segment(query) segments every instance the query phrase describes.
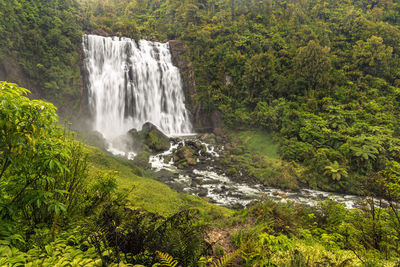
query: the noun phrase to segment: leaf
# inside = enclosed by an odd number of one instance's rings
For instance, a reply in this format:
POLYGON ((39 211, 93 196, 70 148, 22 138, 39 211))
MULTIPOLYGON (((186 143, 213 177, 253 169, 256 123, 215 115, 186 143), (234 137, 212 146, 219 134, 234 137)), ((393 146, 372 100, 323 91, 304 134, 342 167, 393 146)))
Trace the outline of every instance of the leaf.
POLYGON ((53 247, 50 245, 46 245, 45 247, 46 253, 50 256, 52 256, 54 251, 53 247))
POLYGON ((54 168, 54 161, 52 160, 49 161, 49 166, 50 170, 53 170, 54 168))
POLYGON ((239 256, 242 251, 244 247, 243 245, 242 247, 224 256, 223 256, 212 264, 211 266, 213 267, 217 267, 228 266, 235 258, 239 256))
POLYGON ((163 266, 172 267, 176 267, 178 265, 178 261, 173 259, 174 258, 167 253, 165 253, 158 251, 156 251, 157 256, 159 259, 162 267, 163 266))

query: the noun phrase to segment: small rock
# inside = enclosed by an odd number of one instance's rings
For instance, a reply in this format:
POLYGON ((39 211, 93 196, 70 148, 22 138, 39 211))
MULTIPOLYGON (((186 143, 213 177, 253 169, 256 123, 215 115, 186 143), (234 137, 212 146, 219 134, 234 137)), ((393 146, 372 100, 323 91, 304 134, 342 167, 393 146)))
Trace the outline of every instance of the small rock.
POLYGON ((198 196, 203 197, 207 196, 208 192, 208 190, 204 188, 200 188, 198 194, 198 196))

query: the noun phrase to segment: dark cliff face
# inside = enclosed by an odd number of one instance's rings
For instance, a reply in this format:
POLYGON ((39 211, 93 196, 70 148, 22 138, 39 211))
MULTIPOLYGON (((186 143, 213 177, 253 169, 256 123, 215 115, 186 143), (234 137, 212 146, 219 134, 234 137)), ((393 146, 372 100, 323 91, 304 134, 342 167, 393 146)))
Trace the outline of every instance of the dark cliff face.
POLYGON ((222 115, 220 111, 216 110, 210 114, 201 112, 202 103, 196 99, 196 87, 195 74, 192 67, 192 63, 187 60, 187 51, 186 46, 184 41, 178 40, 170 40, 169 43, 173 64, 179 68, 181 74, 186 103, 187 108, 189 109, 193 117, 193 122, 194 130, 199 133, 204 132, 213 132, 217 134, 221 134, 222 122, 222 115))

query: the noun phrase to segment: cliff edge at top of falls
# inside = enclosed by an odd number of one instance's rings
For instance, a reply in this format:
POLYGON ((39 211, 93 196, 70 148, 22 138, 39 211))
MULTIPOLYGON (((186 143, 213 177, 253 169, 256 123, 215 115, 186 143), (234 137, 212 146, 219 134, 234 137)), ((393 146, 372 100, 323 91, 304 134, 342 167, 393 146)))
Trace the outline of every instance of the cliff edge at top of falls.
POLYGON ((219 110, 215 110, 210 114, 201 111, 202 103, 201 101, 196 100, 196 93, 197 95, 196 87, 195 74, 193 69, 192 64, 188 59, 187 52, 187 48, 185 42, 181 40, 170 40, 169 43, 173 64, 179 68, 182 79, 184 94, 185 94, 186 104, 187 107, 190 111, 193 116, 193 124, 195 132, 213 132, 217 134, 222 134, 222 114, 219 110))

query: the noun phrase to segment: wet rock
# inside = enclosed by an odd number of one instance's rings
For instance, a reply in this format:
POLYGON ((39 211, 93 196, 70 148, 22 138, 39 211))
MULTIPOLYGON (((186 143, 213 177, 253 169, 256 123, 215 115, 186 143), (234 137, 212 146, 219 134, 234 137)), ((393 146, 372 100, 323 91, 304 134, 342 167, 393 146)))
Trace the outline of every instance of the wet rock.
POLYGON ((205 183, 207 182, 203 179, 198 179, 198 183, 201 185, 207 184, 205 183))
POLYGON ((197 194, 199 195, 197 196, 203 197, 207 196, 208 192, 209 191, 205 188, 199 188, 199 190, 197 194))
POLYGON ((162 170, 155 172, 153 172, 153 177, 160 181, 165 182, 169 181, 175 178, 176 174, 172 172, 165 169, 162 169, 162 170))
POLYGON ((167 164, 171 161, 172 157, 171 155, 166 155, 165 157, 164 155, 163 161, 166 165, 167 164))
POLYGON ((195 178, 193 179, 192 180, 192 184, 195 186, 199 185, 203 185, 204 184, 204 180, 203 179, 195 178))
POLYGON ((169 138, 169 140, 174 144, 176 144, 180 142, 181 141, 180 138, 174 137, 169 138))
POLYGON ((142 130, 138 134, 144 139, 144 143, 154 152, 160 152, 168 150, 170 146, 169 138, 156 127, 156 126, 149 122, 147 122, 142 126, 142 130))
POLYGON ((192 148, 196 151, 204 151, 202 150, 206 151, 206 149, 205 145, 203 145, 200 141, 196 140, 188 140, 190 141, 186 141, 186 145, 192 148))
POLYGON ((214 187, 213 192, 219 194, 223 193, 223 190, 220 188, 215 188, 214 187))
POLYGON ((190 165, 196 165, 197 161, 197 159, 194 154, 194 150, 190 147, 186 146, 182 146, 177 149, 173 156, 175 162, 177 162, 178 166, 181 165, 190 165))

